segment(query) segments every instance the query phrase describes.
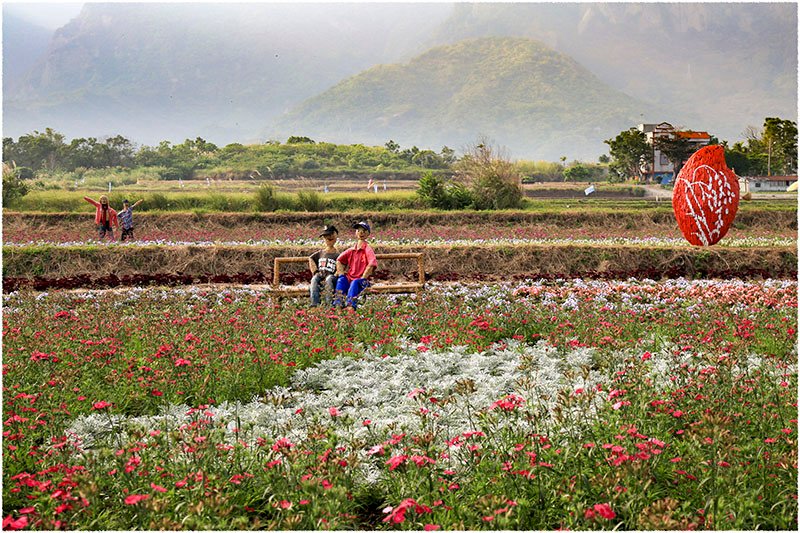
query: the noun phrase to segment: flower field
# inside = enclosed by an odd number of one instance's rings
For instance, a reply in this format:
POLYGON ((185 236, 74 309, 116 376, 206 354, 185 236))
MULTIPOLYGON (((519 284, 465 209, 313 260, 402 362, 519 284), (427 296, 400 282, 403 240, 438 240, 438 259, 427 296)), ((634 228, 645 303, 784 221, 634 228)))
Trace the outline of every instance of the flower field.
MULTIPOLYGON (((485 223, 434 225, 412 227, 395 224, 377 227, 372 237, 382 242, 414 244, 460 242, 520 242, 556 240, 594 240, 598 239, 643 241, 686 242, 673 222, 666 224, 630 227, 613 223, 599 227, 578 227, 574 226, 512 223, 502 225, 485 223)), ((310 221, 303 224, 294 223, 262 227, 229 227, 191 223, 178 227, 162 228, 151 222, 136 230, 136 241, 143 243, 179 244, 205 242, 250 242, 257 243, 310 241, 314 246, 321 242, 316 238, 318 222, 310 221)), ((96 231, 89 220, 76 224, 60 224, 55 218, 52 226, 34 231, 28 226, 14 223, 13 219, 4 229, 4 244, 26 245, 48 243, 72 245, 96 241, 96 231)), ((755 226, 740 229, 733 227, 723 242, 769 242, 789 239, 796 240, 797 232, 783 227, 755 226)), ((341 239, 353 238, 352 232, 346 225, 339 225, 341 239)))
POLYGON ((13 292, 3 295, 3 529, 128 529, 415 529, 585 529, 797 529, 797 281, 647 280, 608 281, 576 279, 483 284, 433 283, 420 296, 369 296, 357 312, 307 307, 305 300, 274 300, 268 292, 246 287, 129 288, 123 291, 13 292))

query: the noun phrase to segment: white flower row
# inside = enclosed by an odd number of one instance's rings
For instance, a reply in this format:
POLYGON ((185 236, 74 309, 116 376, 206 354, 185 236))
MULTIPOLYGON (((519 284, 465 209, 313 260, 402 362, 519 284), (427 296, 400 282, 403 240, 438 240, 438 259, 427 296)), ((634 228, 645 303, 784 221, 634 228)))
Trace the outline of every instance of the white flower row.
MULTIPOLYGON (((579 238, 562 238, 540 239, 509 238, 473 239, 429 239, 409 238, 387 239, 375 238, 371 240, 374 247, 387 246, 479 246, 510 245, 561 245, 606 246, 693 247, 686 239, 661 237, 636 238, 628 237, 612 237, 599 239, 579 238)), ((293 246, 307 248, 316 248, 320 246, 320 239, 294 239, 227 241, 192 241, 146 240, 115 242, 90 240, 84 241, 56 242, 41 240, 22 242, 4 242, 3 247, 21 247, 42 246, 63 248, 80 247, 90 245, 114 247, 183 246, 209 247, 216 246, 269 247, 284 247, 293 246)), ((786 237, 746 237, 724 239, 715 245, 721 247, 745 248, 758 247, 777 247, 796 246, 798 239, 786 237)), ((354 241, 340 241, 339 246, 343 248, 353 245, 354 241)))

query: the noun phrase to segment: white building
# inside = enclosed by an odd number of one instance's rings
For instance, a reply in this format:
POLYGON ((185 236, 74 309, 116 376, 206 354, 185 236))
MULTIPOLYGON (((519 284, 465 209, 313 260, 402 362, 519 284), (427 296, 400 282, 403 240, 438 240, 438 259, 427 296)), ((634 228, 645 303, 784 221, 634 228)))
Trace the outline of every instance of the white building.
POLYGON ((659 124, 639 124, 636 128, 644 133, 647 141, 652 148, 652 155, 644 170, 645 178, 649 181, 658 181, 662 183, 669 183, 674 177, 675 171, 674 166, 665 155, 655 147, 655 138, 684 138, 694 145, 695 150, 709 144, 711 137, 708 132, 687 130, 678 131, 669 123, 663 122, 659 124))
POLYGON ((785 192, 793 183, 797 182, 797 175, 791 175, 789 176, 749 176, 745 178, 747 180, 750 192, 785 192))

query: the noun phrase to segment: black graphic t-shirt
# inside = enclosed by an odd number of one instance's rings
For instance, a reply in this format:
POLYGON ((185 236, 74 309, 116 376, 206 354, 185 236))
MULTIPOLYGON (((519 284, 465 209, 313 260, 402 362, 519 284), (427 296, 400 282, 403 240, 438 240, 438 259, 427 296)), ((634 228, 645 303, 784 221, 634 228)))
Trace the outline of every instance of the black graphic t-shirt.
POLYGON ((319 250, 309 257, 317 264, 319 272, 323 274, 333 274, 336 269, 336 261, 339 255, 339 252, 327 252, 323 250, 319 250))

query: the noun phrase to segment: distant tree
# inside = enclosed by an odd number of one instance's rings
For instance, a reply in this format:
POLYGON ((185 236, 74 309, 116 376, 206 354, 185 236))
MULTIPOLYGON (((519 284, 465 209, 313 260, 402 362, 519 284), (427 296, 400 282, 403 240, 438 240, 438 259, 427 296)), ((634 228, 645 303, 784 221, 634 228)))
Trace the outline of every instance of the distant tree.
POLYGON ((583 181, 589 181, 592 175, 591 171, 587 167, 580 163, 577 163, 565 169, 563 173, 564 181, 572 181, 576 182, 583 181))
POLYGON ((599 162, 605 164, 610 163, 611 159, 607 154, 603 154, 599 156, 598 161, 599 162))
POLYGON ((502 149, 494 147, 487 139, 480 139, 477 143, 469 147, 455 166, 455 179, 469 189, 472 194, 474 204, 477 209, 498 209, 517 208, 521 206, 523 197, 522 184, 522 175, 518 168, 504 153, 502 149))
POLYGON ((285 143, 290 144, 315 144, 315 141, 308 137, 302 136, 290 136, 285 143))
POLYGON ((453 164, 456 160, 455 151, 447 146, 443 146, 440 152, 443 161, 448 165, 453 164))
POLYGON ((630 178, 643 180, 643 168, 651 154, 652 150, 646 139, 645 134, 636 128, 631 128, 620 133, 613 139, 603 141, 610 146, 609 152, 612 159, 610 166, 612 173, 623 179, 630 178))
POLYGON ((767 174, 770 175, 773 168, 786 174, 797 171, 797 144, 798 136, 796 123, 789 120, 784 120, 777 117, 767 117, 764 123, 762 137, 762 141, 765 146, 768 158, 767 174))
POLYGON ((386 149, 393 153, 399 153, 400 145, 394 141, 393 140, 389 140, 385 145, 386 149))
POLYGON ((412 163, 421 167, 430 169, 439 168, 445 168, 447 165, 441 157, 431 150, 426 149, 420 151, 412 157, 412 163))
POLYGON ((21 136, 15 144, 12 139, 9 143, 4 139, 4 147, 3 161, 9 161, 14 160, 18 166, 26 166, 36 170, 55 170, 62 162, 65 147, 63 135, 50 128, 46 128, 44 134, 37 131, 21 136))
POLYGON ((672 164, 674 171, 674 175, 677 176, 684 164, 694 152, 696 148, 690 141, 677 135, 656 138, 654 142, 654 148, 662 152, 672 164))

